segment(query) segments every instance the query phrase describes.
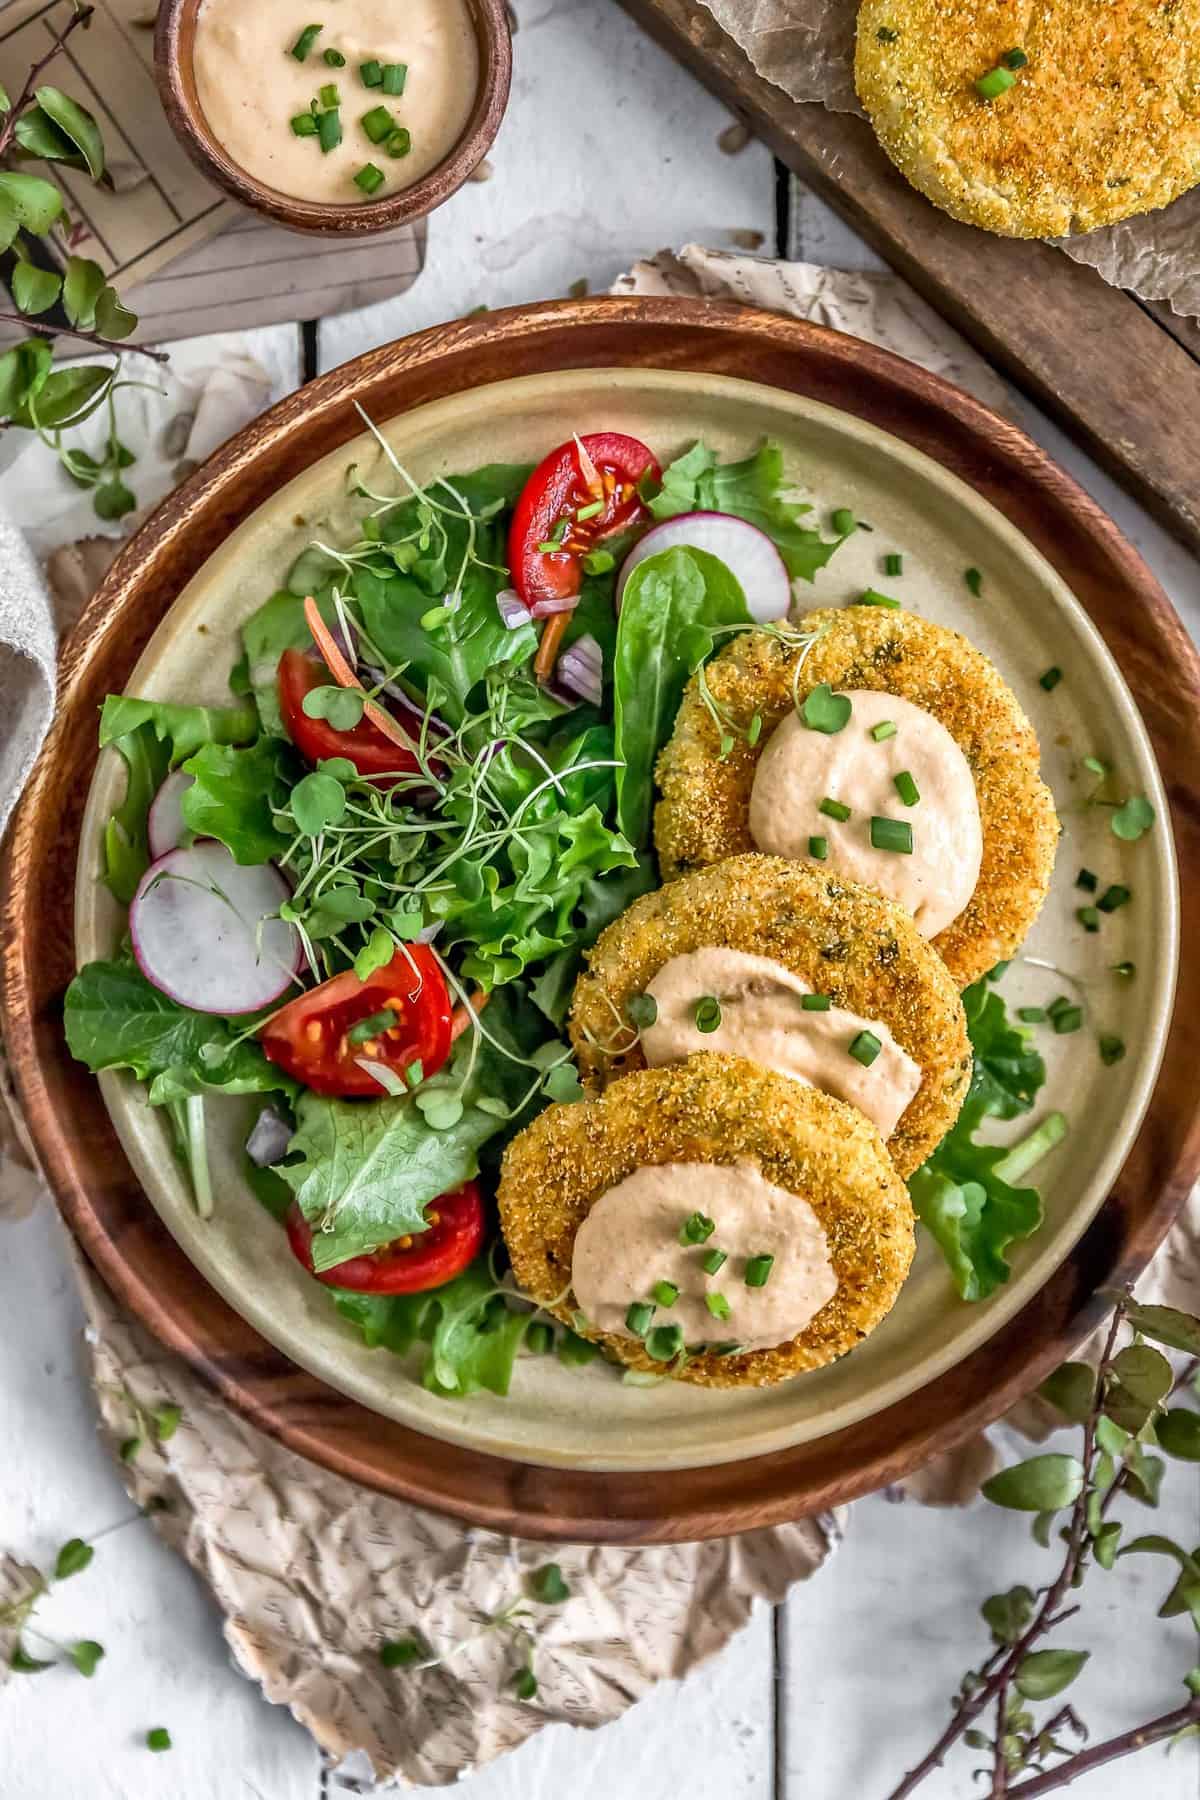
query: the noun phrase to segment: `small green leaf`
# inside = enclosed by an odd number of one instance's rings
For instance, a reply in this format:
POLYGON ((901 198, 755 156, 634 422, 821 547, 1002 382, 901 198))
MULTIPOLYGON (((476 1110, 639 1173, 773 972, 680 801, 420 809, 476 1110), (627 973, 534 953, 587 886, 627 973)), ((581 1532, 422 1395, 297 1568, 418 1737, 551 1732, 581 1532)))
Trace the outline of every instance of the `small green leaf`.
POLYGON ((1162 1459, 1139 1452, 1126 1463, 1125 1478, 1127 1490, 1132 1497, 1152 1508, 1157 1507, 1165 1466, 1162 1459))
POLYGON ((95 322, 97 331, 106 339, 123 340, 135 330, 138 322, 136 315, 124 306, 116 292, 111 286, 104 286, 95 303, 95 322))
POLYGON ((47 362, 45 378, 29 388, 20 405, 9 409, 13 422, 25 427, 37 425, 49 431, 81 423, 103 404, 113 381, 113 369, 95 364, 54 369, 47 362))
POLYGON ((1034 1593, 1027 1587, 1018 1585, 1005 1593, 990 1596, 982 1605, 981 1612, 996 1642, 1006 1644, 1014 1644, 1032 1620, 1036 1602, 1034 1593))
POLYGON ((1059 1453, 1047 1453, 1002 1470, 983 1484, 982 1494, 993 1503, 1012 1509, 1041 1512, 1056 1511, 1073 1504, 1083 1487, 1083 1468, 1075 1457, 1059 1453))
POLYGON ((1176 1561, 1183 1572, 1200 1581, 1200 1562, 1171 1539, 1161 1534, 1146 1534, 1131 1541, 1120 1550, 1120 1557, 1136 1554, 1153 1554, 1166 1556, 1176 1561))
POLYGON ((58 298, 62 284, 61 277, 54 273, 41 269, 30 263, 22 261, 15 264, 10 281, 12 296, 19 309, 27 315, 35 316, 48 310, 58 298))
POLYGON ((1123 1528, 1120 1522, 1112 1521, 1101 1525, 1094 1537, 1093 1548, 1096 1561, 1102 1569, 1111 1570, 1117 1557, 1119 1542, 1123 1528))
POLYGON ((85 1569, 93 1559, 94 1547, 89 1543, 79 1538, 73 1538, 62 1545, 57 1555, 54 1570, 54 1578, 61 1581, 85 1569))
POLYGON ((95 1640, 80 1640, 70 1647, 69 1654, 71 1660, 80 1674, 87 1678, 92 1678, 98 1664, 105 1654, 103 1647, 95 1640))
POLYGON ((1089 1416, 1095 1393, 1095 1372, 1088 1364, 1069 1362, 1056 1369, 1043 1383, 1038 1391, 1041 1397, 1074 1423, 1082 1424, 1089 1416))
POLYGON ((1110 1295, 1125 1303, 1128 1322, 1132 1328, 1142 1335, 1167 1346, 1194 1356, 1200 1356, 1200 1318, 1177 1309, 1159 1305, 1143 1305, 1122 1295, 1110 1295))
POLYGON ((119 1451, 120 1460, 125 1463, 131 1462, 137 1455, 142 1445, 143 1440, 139 1435, 133 1435, 123 1441, 120 1446, 119 1451))
POLYGON ((463 1101, 458 1096, 443 1089, 426 1089, 415 1092, 414 1100, 430 1130, 441 1132, 450 1130, 462 1119, 464 1111, 463 1101))
POLYGON ((1141 837, 1154 825, 1156 816, 1153 808, 1144 796, 1131 796, 1112 813, 1110 821, 1113 834, 1123 841, 1135 841, 1141 837))
POLYGON ((544 1091, 551 1099, 561 1103, 572 1104, 583 1100, 584 1094, 575 1065, 570 1060, 557 1065, 548 1072, 543 1085, 544 1091))
POLYGON ((851 718, 852 702, 846 694, 834 693, 828 684, 821 683, 806 696, 800 710, 804 723, 810 729, 829 735, 838 734, 851 718))
POLYGON ((39 1660, 28 1654, 19 1639, 10 1656, 9 1666, 14 1672, 31 1674, 35 1674, 54 1666, 53 1660, 39 1660))
POLYGON ((550 1562, 532 1571, 528 1579, 528 1589, 534 1599, 546 1605, 559 1604, 570 1598, 570 1590, 563 1577, 560 1565, 555 1562, 550 1562))
POLYGON ((358 952, 354 962, 354 972, 360 982, 365 982, 373 974, 390 963, 396 953, 396 944, 391 934, 382 927, 375 927, 363 949, 358 952))
POLYGON ((1187 1672, 1184 1677, 1184 1684, 1192 1694, 1200 1696, 1200 1665, 1187 1672))
POLYGON ((153 1410, 150 1415, 156 1439, 160 1442, 166 1442, 175 1435, 183 1415, 181 1405, 170 1403, 153 1410))
POLYGON ((1034 1701, 1046 1700, 1060 1693, 1076 1679, 1089 1658, 1090 1652, 1048 1649, 1032 1652, 1023 1658, 1016 1671, 1015 1684, 1017 1690, 1024 1698, 1034 1701))
POLYGON ((99 264, 92 260, 73 256, 67 260, 63 284, 63 303, 67 317, 71 324, 82 329, 90 329, 94 325, 96 304, 100 294, 106 285, 106 278, 99 264))
POLYGON ((1097 1420, 1096 1431, 1096 1440, 1099 1447, 1110 1461, 1121 1459, 1128 1444, 1131 1440, 1131 1433, 1105 1414, 1097 1420))
POLYGON ((1033 1522, 1031 1529, 1035 1541, 1043 1548, 1049 1547, 1051 1533, 1056 1514, 1050 1511, 1044 1511, 1039 1513, 1033 1522))
POLYGON ((111 522, 125 516, 137 507, 136 495, 122 482, 114 479, 97 486, 93 500, 94 509, 101 519, 111 522))
POLYGON ((0 193, 16 213, 19 224, 34 235, 45 235, 63 212, 63 200, 58 188, 43 178, 8 170, 0 170, 0 193))
POLYGON ((538 1691, 538 1682, 531 1668, 526 1667, 518 1670, 513 1679, 513 1688, 518 1698, 523 1701, 533 1700, 538 1691))
POLYGON ((146 1747, 153 1752, 166 1752, 172 1748, 172 1741, 169 1731, 161 1726, 147 1731, 145 1738, 146 1747))
POLYGON ((1185 1408, 1172 1408, 1156 1421, 1155 1432, 1159 1446, 1169 1455, 1178 1459, 1200 1462, 1200 1414, 1185 1408))
POLYGON ((316 837, 328 826, 338 823, 344 814, 347 804, 345 791, 340 782, 329 775, 313 772, 303 778, 291 792, 291 809, 298 828, 305 836, 316 837))
POLYGON ((36 89, 35 98, 42 112, 77 151, 94 181, 99 181, 105 170, 105 156, 102 138, 95 119, 88 111, 56 87, 44 86, 36 89))
POLYGON ((398 1640, 388 1640, 380 1645, 379 1658, 382 1665, 386 1668, 406 1668, 427 1659, 428 1651, 423 1642, 414 1636, 398 1640))
POLYGON ((307 716, 316 719, 325 719, 336 731, 350 731, 362 722, 366 696, 360 690, 346 688, 336 685, 322 685, 308 691, 303 698, 302 709, 307 716))
POLYGON ((1150 1407, 1157 1405, 1170 1391, 1173 1384, 1173 1373, 1167 1358, 1148 1344, 1133 1344, 1122 1350, 1113 1360, 1113 1370, 1121 1384, 1134 1399, 1150 1407))

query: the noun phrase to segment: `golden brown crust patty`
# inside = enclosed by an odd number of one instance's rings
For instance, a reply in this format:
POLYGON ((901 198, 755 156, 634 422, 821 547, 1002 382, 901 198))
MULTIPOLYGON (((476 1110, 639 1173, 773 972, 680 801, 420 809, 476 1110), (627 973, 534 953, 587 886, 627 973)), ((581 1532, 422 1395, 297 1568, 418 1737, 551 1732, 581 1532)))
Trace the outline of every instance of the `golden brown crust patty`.
POLYGON ((1016 699, 990 661, 959 634, 909 613, 876 607, 856 606, 809 613, 795 631, 820 634, 806 653, 773 632, 741 634, 706 667, 710 695, 744 732, 758 713, 763 725, 754 747, 740 738, 724 762, 720 757, 721 733, 692 679, 687 688, 672 737, 660 755, 656 773, 662 796, 655 813, 655 838, 665 881, 755 848, 748 828, 748 807, 758 756, 794 701, 822 682, 840 690, 871 689, 898 694, 938 718, 959 745, 974 777, 984 844, 979 879, 966 909, 931 941, 961 988, 1016 951, 1036 917, 1049 888, 1059 829, 1053 799, 1040 777, 1038 740, 1016 699))
MULTIPOLYGON (((907 1191, 873 1127, 854 1107, 737 1057, 704 1053, 673 1069, 642 1070, 615 1084, 599 1100, 549 1107, 510 1143, 504 1157, 498 1195, 502 1228, 518 1284, 565 1323, 574 1323, 570 1284, 575 1233, 599 1196, 639 1167, 677 1162, 729 1165, 751 1157, 767 1180, 801 1196, 811 1205, 825 1232, 839 1290, 795 1339, 769 1349, 724 1356, 700 1354, 675 1372, 680 1379, 708 1386, 764 1386, 828 1363, 849 1351, 887 1315, 908 1272, 914 1252, 913 1214, 907 1191)), ((649 1373, 666 1373, 633 1338, 585 1331, 613 1359, 649 1373)))
POLYGON ((922 1068, 922 1083, 886 1145, 900 1174, 905 1177, 924 1162, 954 1123, 969 1084, 972 1060, 964 1013, 955 983, 939 956, 903 910, 871 891, 805 864, 767 856, 747 854, 694 873, 637 900, 599 938, 575 992, 569 1030, 584 1084, 596 1093, 621 1076, 646 1065, 626 1008, 670 958, 712 945, 773 959, 840 1006, 887 1025, 896 1041, 922 1068))
POLYGON ((911 0, 863 0, 858 19, 856 82, 858 93, 885 151, 912 184, 952 216, 1001 234, 1028 237, 1081 233, 1166 204, 1200 180, 1200 18, 1191 0, 911 0), (989 102, 973 86, 1015 46, 1029 57, 1008 90, 989 102))

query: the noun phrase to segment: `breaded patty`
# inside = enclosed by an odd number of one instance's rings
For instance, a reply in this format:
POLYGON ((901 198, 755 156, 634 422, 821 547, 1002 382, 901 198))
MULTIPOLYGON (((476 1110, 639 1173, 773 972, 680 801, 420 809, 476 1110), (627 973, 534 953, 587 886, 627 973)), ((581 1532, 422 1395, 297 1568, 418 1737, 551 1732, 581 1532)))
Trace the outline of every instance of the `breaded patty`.
MULTIPOLYGON (((732 1164, 752 1158, 767 1181, 805 1198, 824 1231, 839 1289, 796 1338, 772 1348, 728 1355, 701 1354, 672 1370, 680 1379, 708 1386, 764 1386, 831 1362, 853 1348, 887 1315, 908 1272, 914 1252, 913 1214, 908 1194, 875 1129, 855 1108, 739 1058, 701 1053, 679 1067, 640 1071, 615 1084, 598 1100, 546 1108, 506 1149, 498 1192, 501 1223, 517 1282, 565 1323, 580 1326, 569 1289, 575 1233, 601 1195, 642 1166, 672 1163, 732 1164)), ((666 1373, 635 1338, 588 1331, 611 1358, 648 1373, 666 1373)))
POLYGON ((1081 233, 1166 204, 1200 181, 1200 12, 1192 0, 908 0, 864 0, 857 20, 856 89, 884 149, 911 184, 954 217, 1001 234, 1030 238, 1081 233), (1015 48, 1029 58, 1007 90, 989 101, 973 85, 1015 48))
POLYGON ((931 941, 961 988, 1016 951, 1034 921, 1049 888, 1059 828, 1053 798, 1040 777, 1038 739, 1014 696, 990 661, 959 634, 909 613, 867 605, 809 613, 796 627, 797 633, 820 633, 809 649, 800 651, 792 640, 767 631, 741 634, 705 667, 711 698, 744 733, 758 713, 763 726, 753 746, 740 737, 724 761, 720 754, 724 726, 717 725, 693 677, 684 695, 673 735, 660 756, 656 773, 662 796, 655 813, 655 838, 665 881, 754 849, 747 820, 757 762, 774 728, 793 709, 793 689, 800 700, 822 682, 838 690, 873 689, 898 694, 937 718, 962 750, 975 784, 983 838, 980 876, 966 908, 931 941))
POLYGON ((962 1004, 949 970, 903 910, 869 890, 806 864, 768 856, 744 855, 693 873, 635 901, 601 936, 576 987, 569 1025, 583 1083, 593 1092, 646 1063, 626 1008, 670 958, 709 946, 727 947, 773 960, 831 999, 833 1005, 886 1024, 899 1046, 921 1066, 922 1082, 887 1144, 898 1171, 905 1177, 924 1162, 954 1123, 969 1084, 972 1059, 962 1004))

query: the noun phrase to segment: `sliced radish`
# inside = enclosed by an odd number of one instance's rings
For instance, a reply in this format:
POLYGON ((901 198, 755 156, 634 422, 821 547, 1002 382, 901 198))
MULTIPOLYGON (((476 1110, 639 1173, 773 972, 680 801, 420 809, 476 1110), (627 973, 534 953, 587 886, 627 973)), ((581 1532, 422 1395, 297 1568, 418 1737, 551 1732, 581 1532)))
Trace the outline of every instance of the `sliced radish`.
POLYGON ((619 612, 624 588, 634 569, 649 557, 672 548, 689 548, 709 553, 721 561, 741 586, 750 613, 759 624, 786 617, 791 605, 791 585, 786 566, 770 537, 748 522, 734 516, 712 511, 699 511, 675 516, 654 526, 634 545, 620 570, 615 603, 619 612))
POLYGON ((277 1000, 290 985, 300 964, 301 944, 293 925, 272 916, 289 897, 289 887, 273 865, 240 867, 222 844, 205 840, 187 848, 172 850, 150 865, 130 905, 130 931, 135 958, 148 981, 182 1005, 199 1012, 233 1015, 259 1010, 277 1000))
POLYGON ((151 857, 156 860, 179 846, 190 831, 183 818, 182 807, 183 796, 194 783, 194 777, 176 769, 165 778, 150 807, 147 822, 148 843, 151 857))

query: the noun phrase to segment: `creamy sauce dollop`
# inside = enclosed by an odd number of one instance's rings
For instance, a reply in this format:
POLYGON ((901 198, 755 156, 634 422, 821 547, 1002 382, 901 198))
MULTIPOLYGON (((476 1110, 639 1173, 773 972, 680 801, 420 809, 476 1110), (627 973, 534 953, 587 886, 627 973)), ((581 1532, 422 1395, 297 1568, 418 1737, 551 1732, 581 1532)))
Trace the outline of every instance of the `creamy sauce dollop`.
POLYGON ((887 1140, 921 1085, 922 1068, 896 1043, 887 1025, 833 1005, 826 1011, 805 1010, 802 998, 815 990, 772 959, 724 947, 707 947, 669 959, 646 987, 659 1010, 655 1023, 642 1029, 642 1050, 650 1067, 680 1062, 696 1051, 709 1050, 738 1055, 855 1105, 887 1140), (868 1068, 849 1055, 850 1045, 863 1029, 873 1032, 882 1048, 868 1068), (715 996, 722 1010, 717 1029, 702 1033, 695 1021, 696 1001, 704 996, 715 996))
POLYGON ((771 734, 756 769, 749 805, 749 831, 760 852, 811 862, 809 838, 825 837, 829 856, 819 866, 874 888, 909 911, 923 936, 934 938, 964 910, 976 886, 982 859, 982 834, 976 790, 966 758, 946 728, 928 712, 897 695, 873 690, 850 690, 851 717, 843 729, 830 735, 811 729, 793 712, 771 734), (873 815, 909 823, 914 837, 911 855, 871 846, 870 822, 873 815), (914 777, 920 797, 915 806, 904 805, 893 778, 904 771, 914 777), (851 817, 843 823, 818 811, 825 796, 851 808, 851 817), (886 721, 896 725, 895 734, 880 742, 871 730, 886 721))
POLYGON ((232 160, 248 173, 281 193, 319 203, 351 203, 380 198, 412 185, 446 157, 463 133, 479 82, 478 48, 465 0, 337 0, 314 7, 299 0, 203 0, 197 18, 193 57, 199 101, 211 130, 232 160), (296 137, 289 125, 327 84, 335 84, 340 96, 342 144, 323 154, 316 137, 296 137), (364 114, 383 105, 411 135, 411 153, 395 159, 367 136, 360 122, 364 114), (403 95, 390 96, 361 82, 358 66, 367 61, 408 64, 403 95), (362 193, 352 177, 369 161, 384 172, 385 182, 371 197, 362 193), (324 26, 303 63, 289 53, 307 24, 321 21, 324 26), (344 67, 330 68, 322 55, 327 48, 339 51, 346 59, 344 67))
POLYGON ((730 1166, 680 1163, 640 1167, 599 1197, 576 1235, 571 1280, 577 1304, 591 1324, 607 1332, 630 1337, 625 1316, 631 1303, 650 1300, 654 1284, 665 1279, 679 1288, 675 1304, 656 1307, 652 1325, 680 1325, 686 1347, 707 1343, 734 1343, 746 1349, 766 1348, 795 1338, 838 1291, 824 1230, 807 1200, 767 1181, 755 1162, 742 1161, 730 1166), (704 1244, 684 1246, 678 1242, 681 1226, 695 1210, 714 1220, 715 1230, 704 1244), (748 1260, 766 1254, 775 1257, 766 1286, 751 1288, 744 1280, 748 1260), (731 1310, 727 1320, 716 1318, 705 1303, 708 1293, 724 1295, 731 1310), (717 1248, 728 1258, 713 1276, 703 1270, 703 1256, 717 1248))

